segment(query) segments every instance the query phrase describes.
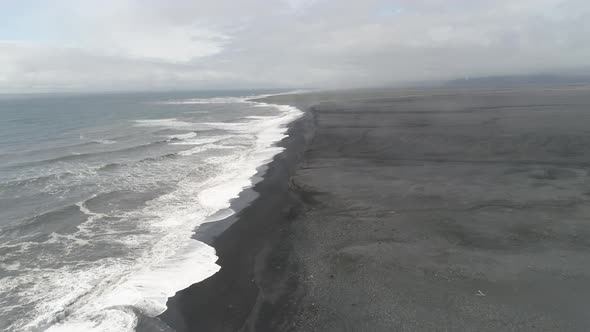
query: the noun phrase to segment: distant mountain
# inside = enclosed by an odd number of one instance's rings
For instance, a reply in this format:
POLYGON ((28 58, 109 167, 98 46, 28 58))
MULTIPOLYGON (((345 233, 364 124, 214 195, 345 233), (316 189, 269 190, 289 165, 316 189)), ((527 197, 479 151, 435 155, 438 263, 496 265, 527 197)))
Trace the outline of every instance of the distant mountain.
POLYGON ((442 86, 449 87, 480 88, 501 88, 521 86, 543 86, 566 85, 583 85, 590 84, 590 74, 565 75, 555 74, 538 74, 536 75, 495 76, 472 78, 458 79, 445 82, 442 86))

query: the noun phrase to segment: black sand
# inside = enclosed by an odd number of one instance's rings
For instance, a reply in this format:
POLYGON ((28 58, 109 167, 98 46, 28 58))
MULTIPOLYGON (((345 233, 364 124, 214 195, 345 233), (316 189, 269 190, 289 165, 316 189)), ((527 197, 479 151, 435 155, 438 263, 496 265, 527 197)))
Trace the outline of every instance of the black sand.
POLYGON ((214 241, 222 268, 217 275, 178 294, 169 303, 170 309, 161 317, 180 331, 590 331, 590 92, 587 87, 549 89, 528 89, 497 91, 362 91, 273 97, 271 101, 312 107, 307 117, 291 127, 292 137, 284 143, 288 149, 270 165, 266 178, 255 187, 261 196, 240 213, 238 221, 214 241), (313 134, 313 140, 307 144, 305 138, 313 134))
MULTIPOLYGON (((309 112, 290 125, 288 138, 284 139, 279 145, 285 147, 285 151, 275 157, 269 165, 260 169, 260 173, 264 173, 264 179, 256 184, 253 190, 246 190, 232 204, 232 208, 239 212, 237 216, 205 225, 197 231, 196 238, 214 246, 219 257, 218 263, 221 267, 220 271, 211 277, 178 293, 168 301, 168 310, 159 317, 178 331, 207 331, 272 330, 258 321, 258 316, 279 317, 286 317, 292 310, 290 301, 281 301, 288 296, 292 296, 292 290, 297 289, 299 273, 295 264, 289 263, 288 257, 293 257, 289 224, 303 207, 295 191, 290 190, 289 178, 293 175, 303 159, 304 150, 313 135, 313 119, 309 112), (254 201, 246 207, 243 206, 255 197, 254 201), (269 302, 282 304, 268 306, 269 302)), ((144 324, 138 330, 152 330, 151 325, 144 324)))

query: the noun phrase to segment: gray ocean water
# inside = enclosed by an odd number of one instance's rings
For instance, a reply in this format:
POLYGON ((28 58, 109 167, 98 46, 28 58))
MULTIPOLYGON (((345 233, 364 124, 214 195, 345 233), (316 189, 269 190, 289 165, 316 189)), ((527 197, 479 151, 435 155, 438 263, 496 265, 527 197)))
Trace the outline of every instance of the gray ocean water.
POLYGON ((138 314, 156 316, 165 309, 166 299, 178 291, 215 273, 218 269, 214 249, 190 237, 200 223, 232 214, 229 201, 250 185, 258 167, 282 150, 273 145, 284 137, 287 124, 301 113, 294 108, 253 102, 243 97, 264 93, 260 91, 142 93, 67 96, 59 95, 0 96, 0 330, 13 331, 122 331, 135 329, 138 314))

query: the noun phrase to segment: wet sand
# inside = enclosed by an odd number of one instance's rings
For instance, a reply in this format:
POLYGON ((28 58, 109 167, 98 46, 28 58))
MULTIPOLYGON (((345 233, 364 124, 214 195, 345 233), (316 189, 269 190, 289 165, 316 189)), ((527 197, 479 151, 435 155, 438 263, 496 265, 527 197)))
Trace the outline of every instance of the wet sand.
POLYGON ((271 97, 270 101, 308 108, 307 118, 293 125, 286 152, 275 159, 263 181, 254 188, 261 195, 238 215, 238 220, 213 241, 220 257, 221 271, 209 279, 177 294, 162 318, 181 331, 590 331, 590 218, 590 88, 568 87, 551 89, 483 90, 369 90, 271 97))

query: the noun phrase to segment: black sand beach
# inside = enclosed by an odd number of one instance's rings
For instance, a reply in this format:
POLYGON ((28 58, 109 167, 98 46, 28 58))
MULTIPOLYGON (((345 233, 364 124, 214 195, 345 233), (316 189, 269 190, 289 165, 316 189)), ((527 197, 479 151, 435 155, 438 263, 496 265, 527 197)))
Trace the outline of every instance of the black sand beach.
POLYGON ((169 310, 160 317, 179 331, 590 331, 590 231, 590 90, 586 86, 503 90, 429 90, 400 91, 372 90, 270 97, 270 102, 290 104, 309 110, 305 117, 291 125, 291 136, 282 143, 288 148, 271 163, 264 179, 253 189, 261 195, 240 213, 236 221, 212 242, 218 253, 222 269, 216 275, 181 292, 169 301, 169 310))

